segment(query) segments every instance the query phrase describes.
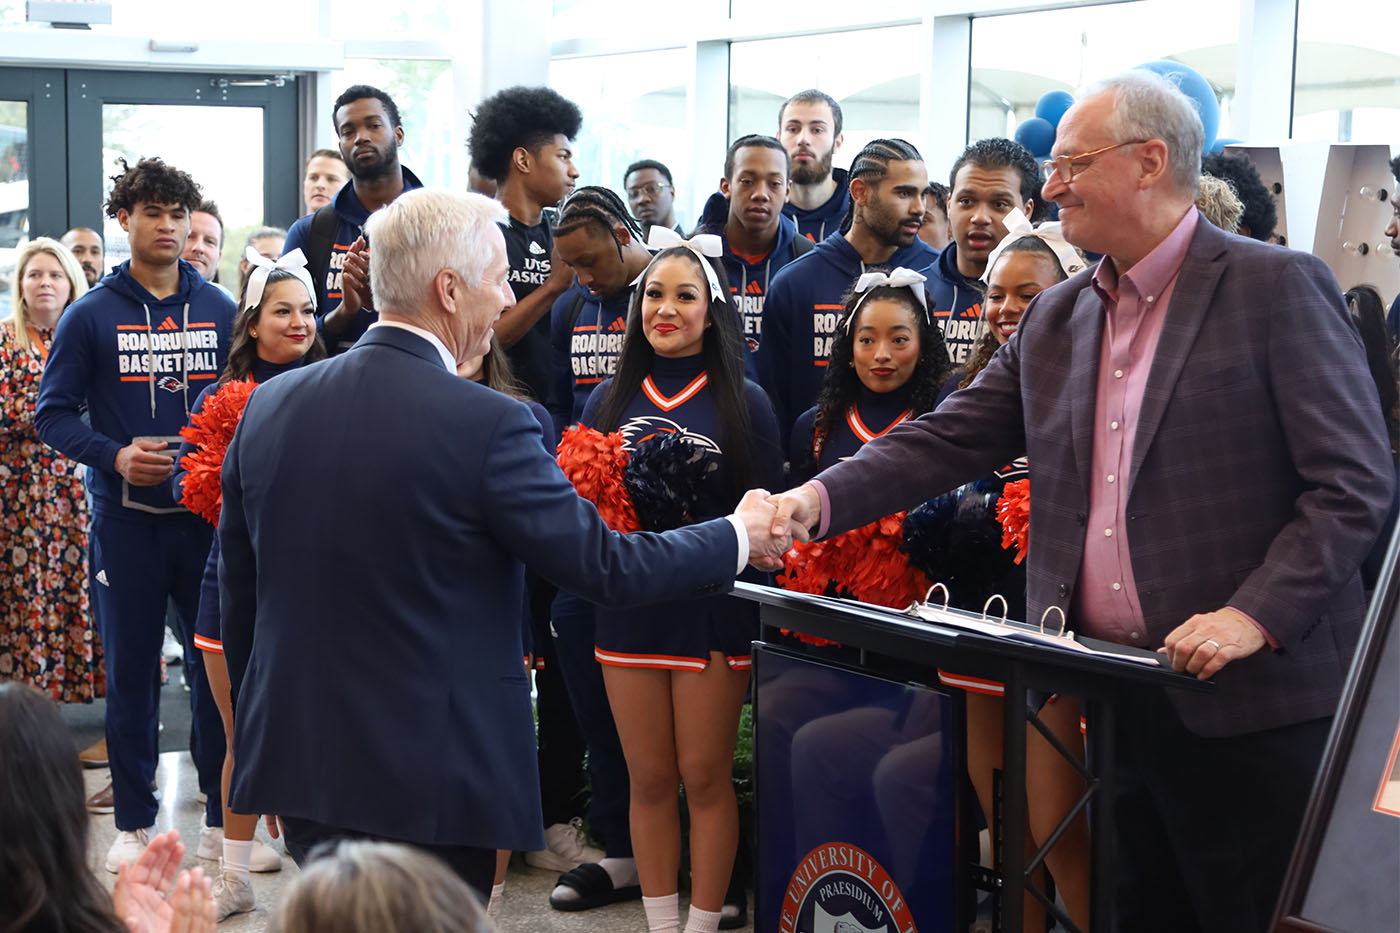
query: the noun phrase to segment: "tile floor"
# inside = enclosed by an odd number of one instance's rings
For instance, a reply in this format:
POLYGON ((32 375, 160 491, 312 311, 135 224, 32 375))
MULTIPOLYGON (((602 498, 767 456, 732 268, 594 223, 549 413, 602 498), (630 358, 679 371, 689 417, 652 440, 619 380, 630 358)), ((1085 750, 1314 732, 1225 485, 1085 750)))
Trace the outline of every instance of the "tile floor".
MULTIPOLYGON (((558 874, 525 867, 518 859, 510 867, 499 929, 503 933, 628 933, 645 930, 645 918, 639 901, 574 914, 551 910, 546 900, 558 874)), ((193 763, 187 752, 162 753, 157 774, 162 803, 157 819, 157 831, 179 830, 188 850, 184 867, 202 866, 207 873, 217 869, 217 863, 196 858, 193 853, 197 843, 203 808, 195 799, 196 783, 193 763)), ((256 933, 267 929, 276 903, 297 872, 295 864, 284 855, 282 872, 252 875, 259 906, 256 911, 231 917, 219 926, 221 933, 256 933)), ((91 827, 90 863, 100 879, 109 887, 116 876, 104 870, 103 861, 116 832, 112 815, 93 815, 91 827)), ((88 793, 96 792, 109 780, 106 769, 85 771, 88 793)), ((260 826, 259 837, 282 851, 281 844, 268 839, 260 826)))

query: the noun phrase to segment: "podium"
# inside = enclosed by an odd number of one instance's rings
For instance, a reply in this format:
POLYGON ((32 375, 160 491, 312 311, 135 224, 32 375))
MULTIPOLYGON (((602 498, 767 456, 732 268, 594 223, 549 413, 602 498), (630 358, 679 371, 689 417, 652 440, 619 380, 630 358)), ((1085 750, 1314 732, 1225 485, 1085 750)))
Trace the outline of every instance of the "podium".
MULTIPOLYGON (((985 879, 994 890, 994 929, 1020 933, 1024 895, 1038 899, 1068 930, 1078 930, 1046 894, 1029 880, 1066 828, 1089 804, 1104 801, 1113 782, 1114 701, 1132 691, 1148 689, 1210 690, 1212 685, 1164 667, 1151 652, 1079 638, 1087 646, 1138 657, 1146 663, 1019 641, 864 604, 737 582, 733 594, 760 603, 761 639, 755 644, 756 786, 759 827, 766 826, 773 814, 793 810, 793 825, 800 828, 833 813, 857 822, 837 807, 802 813, 802 784, 836 770, 845 758, 865 767, 853 745, 871 746, 876 723, 897 722, 906 733, 909 761, 923 760, 939 793, 951 795, 964 770, 959 693, 939 687, 938 667, 1004 683, 1002 798, 995 873, 985 879), (839 671, 855 679, 852 693, 883 684, 892 699, 834 714, 825 706, 810 723, 786 723, 793 735, 815 731, 846 738, 846 752, 836 740, 825 755, 804 756, 792 789, 780 787, 765 755, 777 755, 765 735, 771 707, 784 699, 778 685, 807 677, 815 686, 810 696, 830 699, 819 672, 839 671), (1032 859, 1025 859, 1026 724, 1036 728, 1085 778, 1085 792, 1032 859), (1094 738, 1082 763, 1063 746, 1026 703, 1029 691, 1061 693, 1082 699, 1094 738), (778 635, 782 629, 840 643, 841 651, 804 646, 778 635), (908 730, 912 717, 927 721, 924 730, 908 730), (863 709, 887 710, 883 719, 863 709)), ((894 865, 850 839, 834 838, 802 851, 774 852, 785 840, 768 839, 760 829, 755 928, 789 933, 864 930, 965 930, 969 917, 952 906, 964 902, 976 870, 946 849, 947 833, 931 842, 948 856, 950 879, 910 873, 901 866, 942 864, 888 853, 894 865)), ((1115 853, 1102 819, 1091 820, 1091 925, 1106 930, 1115 853)), ((954 801, 933 801, 934 813, 909 813, 909 826, 943 827, 954 801)), ((899 849, 900 820, 886 818, 881 848, 893 853, 899 849)), ((785 717, 801 716, 801 705, 785 702, 785 717)), ((949 610, 944 613, 979 621, 979 614, 949 610)))

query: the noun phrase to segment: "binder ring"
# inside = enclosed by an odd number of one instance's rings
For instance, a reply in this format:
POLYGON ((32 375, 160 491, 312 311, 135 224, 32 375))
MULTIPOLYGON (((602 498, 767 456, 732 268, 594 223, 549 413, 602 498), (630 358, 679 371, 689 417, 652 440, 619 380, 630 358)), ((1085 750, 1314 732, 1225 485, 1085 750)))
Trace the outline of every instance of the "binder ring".
POLYGON ((1001 620, 1001 624, 1006 624, 1008 620, 1008 616, 1009 608, 1006 599, 1000 594, 993 594, 985 603, 982 615, 983 621, 993 621, 987 618, 987 614, 991 607, 994 600, 1000 600, 1003 610, 1001 620))
POLYGON ((950 593, 947 587, 942 582, 936 582, 927 589, 923 602, 927 604, 935 590, 941 590, 944 596, 943 605, 944 610, 949 609, 950 593))
POLYGON ((1059 614, 1061 621, 1060 629, 1056 636, 1059 637, 1064 637, 1067 622, 1065 614, 1059 605, 1050 605, 1043 613, 1040 622, 1040 630, 1043 635, 1045 632, 1045 618, 1053 611, 1059 614))

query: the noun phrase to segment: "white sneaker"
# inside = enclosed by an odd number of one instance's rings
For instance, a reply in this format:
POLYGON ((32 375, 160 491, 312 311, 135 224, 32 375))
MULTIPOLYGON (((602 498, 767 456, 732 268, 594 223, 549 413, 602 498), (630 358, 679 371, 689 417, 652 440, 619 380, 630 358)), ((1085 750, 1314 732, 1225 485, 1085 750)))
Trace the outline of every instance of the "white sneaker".
POLYGON ((121 864, 135 862, 141 855, 150 842, 150 836, 153 827, 131 831, 119 831, 107 854, 105 861, 105 869, 113 874, 117 873, 121 864))
POLYGON ((232 871, 223 871, 213 884, 211 891, 217 907, 217 920, 221 921, 234 914, 255 910, 255 897, 250 881, 246 876, 232 871))
POLYGON ((586 838, 582 831, 580 819, 576 818, 568 824, 553 824, 545 830, 546 849, 526 853, 525 861, 530 866, 551 871, 566 872, 586 863, 598 862, 606 856, 603 851, 586 844, 586 838))
MULTIPOLYGON (((221 861, 223 852, 224 832, 222 827, 209 827, 202 822, 199 841, 196 852, 197 857, 213 861, 221 861)), ((250 871, 263 873, 280 871, 282 867, 282 857, 278 852, 255 838, 250 859, 250 871)))

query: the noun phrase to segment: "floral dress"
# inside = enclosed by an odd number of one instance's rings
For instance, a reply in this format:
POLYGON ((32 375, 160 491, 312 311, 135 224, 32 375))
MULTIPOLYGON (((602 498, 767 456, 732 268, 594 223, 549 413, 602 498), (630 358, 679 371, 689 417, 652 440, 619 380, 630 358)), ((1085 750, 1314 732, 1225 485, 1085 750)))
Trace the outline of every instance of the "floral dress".
POLYGON ((34 417, 41 376, 53 332, 31 330, 32 351, 22 350, 16 343, 13 321, 0 324, 0 680, 27 681, 61 702, 86 702, 105 695, 105 674, 100 643, 90 612, 87 552, 89 518, 84 487, 77 465, 42 443, 35 434, 34 417))

